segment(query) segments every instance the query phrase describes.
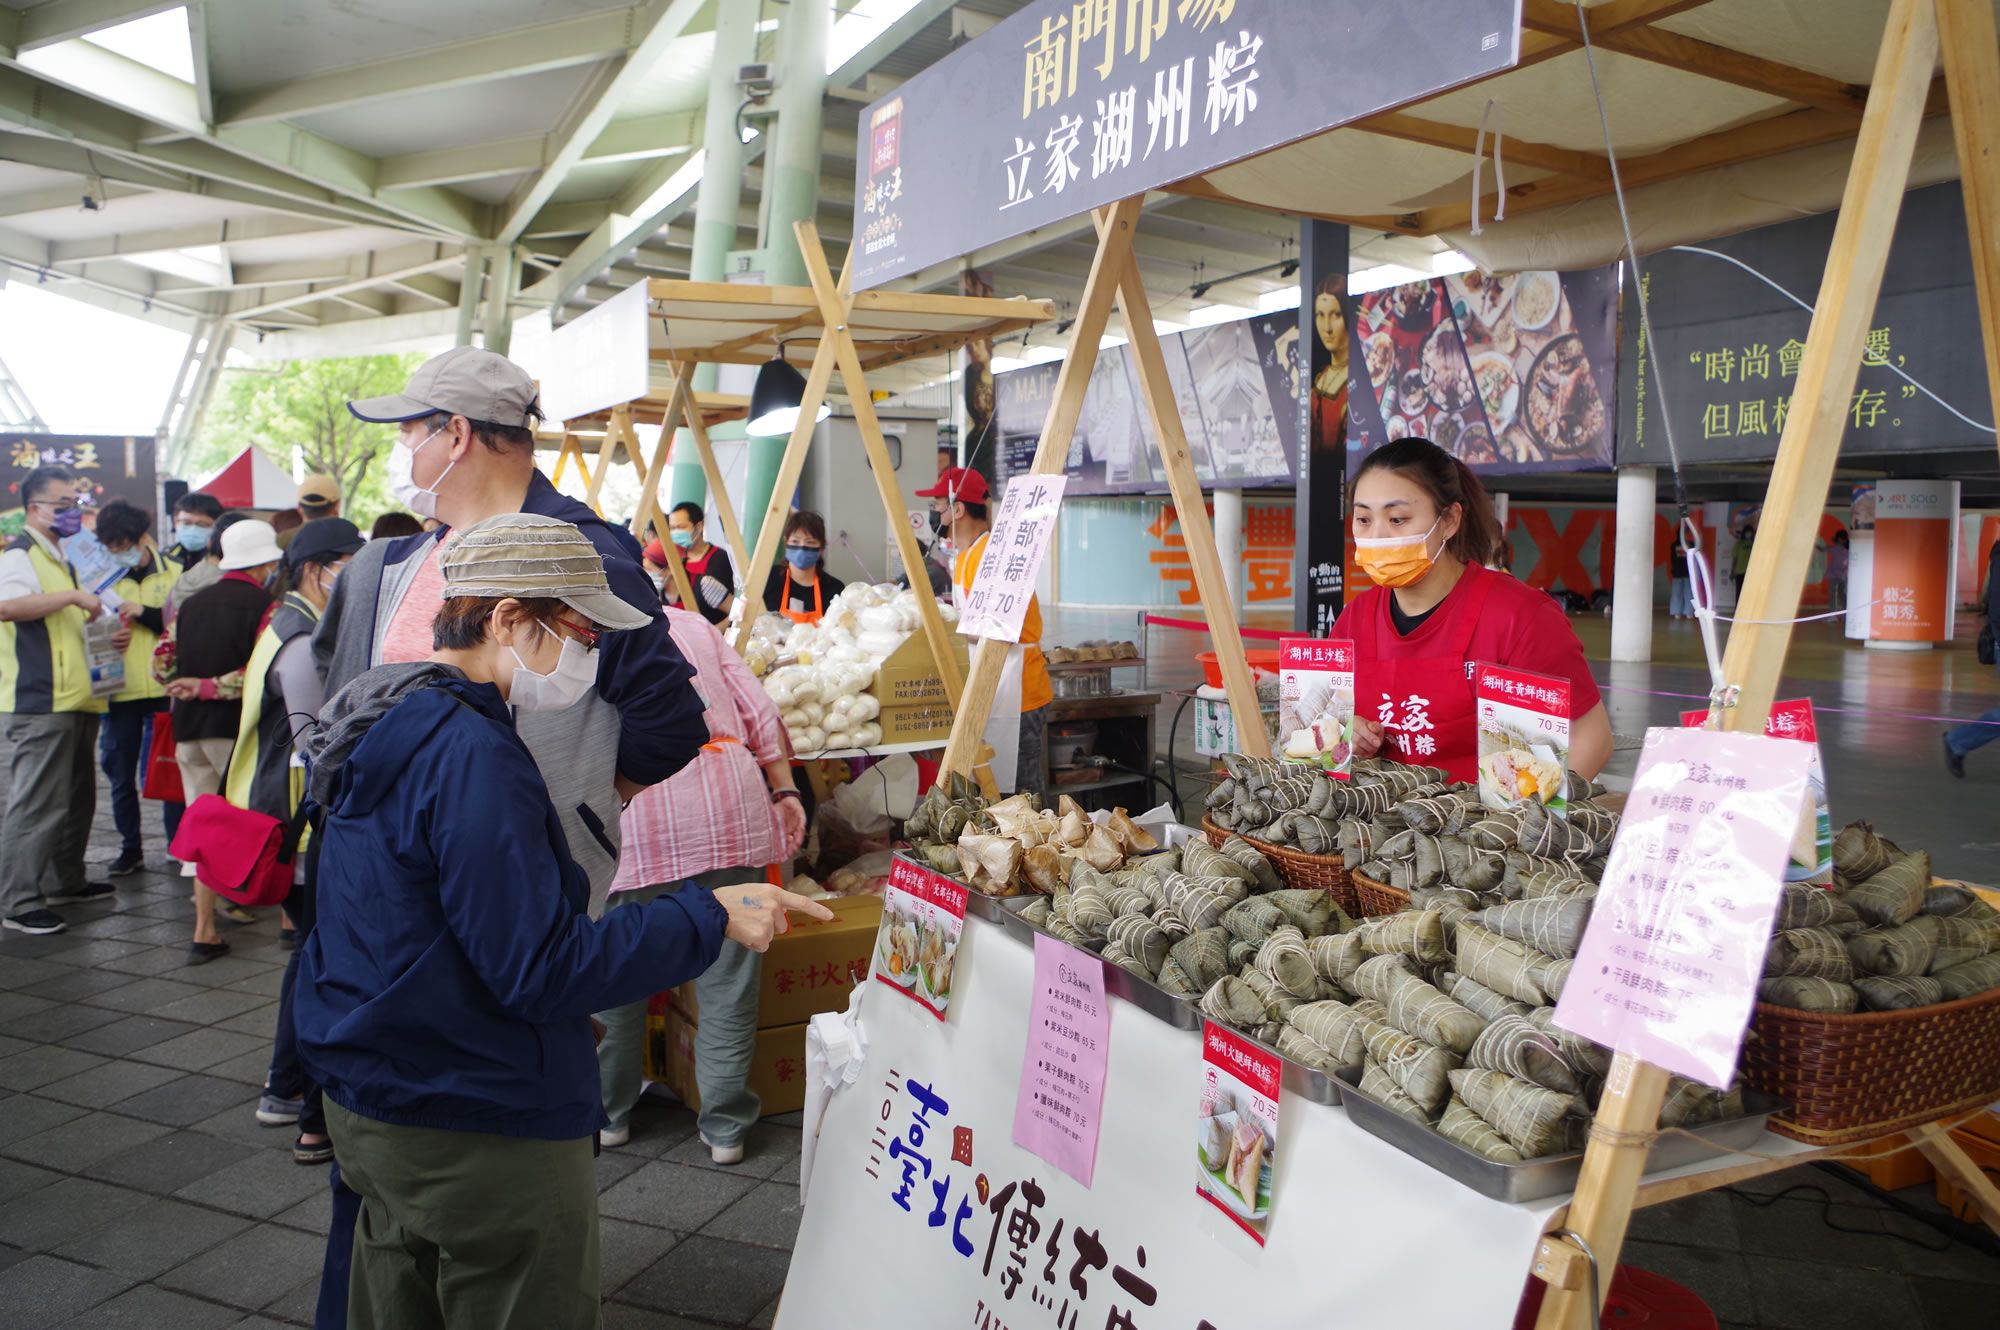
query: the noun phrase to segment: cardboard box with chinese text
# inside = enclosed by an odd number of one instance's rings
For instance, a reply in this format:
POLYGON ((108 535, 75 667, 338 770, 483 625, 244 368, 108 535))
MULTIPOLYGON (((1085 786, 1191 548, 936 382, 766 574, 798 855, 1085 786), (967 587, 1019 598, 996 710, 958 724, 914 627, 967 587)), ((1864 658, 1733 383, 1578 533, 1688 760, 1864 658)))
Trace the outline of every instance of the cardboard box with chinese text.
MULTIPOLYGON (((866 895, 830 898, 823 903, 835 912, 835 920, 824 923, 793 914, 789 931, 776 938, 761 960, 757 1020, 759 1029, 787 1026, 807 1021, 815 1013, 844 1010, 853 986, 866 979, 882 912, 881 896, 866 895)), ((691 982, 672 990, 672 1003, 692 1021, 700 1020, 699 1004, 691 982)))

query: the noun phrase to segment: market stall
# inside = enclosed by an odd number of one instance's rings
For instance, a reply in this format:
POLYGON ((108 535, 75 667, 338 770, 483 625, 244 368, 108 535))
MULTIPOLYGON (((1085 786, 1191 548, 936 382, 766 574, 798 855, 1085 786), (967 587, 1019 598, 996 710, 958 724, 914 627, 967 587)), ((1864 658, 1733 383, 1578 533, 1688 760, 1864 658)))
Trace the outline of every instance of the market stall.
MULTIPOLYGON (((1865 25, 1813 23, 1793 13, 1778 20, 1789 43, 1815 51, 1822 63, 1875 71, 1863 98, 1855 84, 1777 63, 1750 52, 1769 48, 1768 16, 1703 14, 1698 37, 1652 25, 1694 5, 1626 2, 1586 8, 1542 0, 1471 6, 1455 28, 1428 27, 1409 11, 1327 3, 1236 5, 1225 30, 1209 12, 1173 29, 1163 17, 1152 36, 1157 63, 1145 153, 1096 155, 1087 178, 1062 171, 1071 98, 1085 123, 1089 80, 1047 73, 1036 52, 1047 49, 1055 6, 1032 6, 869 108, 863 123, 873 133, 859 170, 857 230, 876 239, 861 275, 874 283, 1026 229, 1091 210, 1099 241, 1030 475, 1051 476, 1063 469, 1085 386, 1113 304, 1124 313, 1142 394, 1146 399, 1205 607, 1214 627, 1237 729, 1246 738, 1247 761, 1264 759, 1249 676, 1130 244, 1142 192, 1159 187, 1383 228, 1445 235, 1492 267, 1508 266, 1503 256, 1547 241, 1546 228, 1565 235, 1564 262, 1603 261, 1631 249, 1632 213, 1646 222, 1648 244, 1665 234, 1754 223, 1757 208, 1823 207, 1840 196, 1839 222, 1811 332, 1799 363, 1793 399, 1765 507, 1772 519, 1760 531, 1726 655, 1711 654, 1715 682, 1706 733, 1655 732, 1648 749, 1710 756, 1667 762, 1641 778, 1668 792, 1688 771, 1720 769, 1743 791, 1754 784, 1758 796, 1731 808, 1755 808, 1764 799, 1773 825, 1796 819, 1807 786, 1805 757, 1764 738, 1812 543, 1811 516, 1824 502, 1901 192, 1911 179, 1913 160, 1938 170, 1937 135, 1925 133, 1922 122, 1950 106, 1962 172, 1997 403, 2000 402, 2000 286, 1994 270, 2000 243, 2000 173, 1987 142, 2000 106, 2000 45, 1984 0, 1894 0, 1880 42, 1864 39, 1865 25), (1604 149, 1507 140, 1506 151, 1515 163, 1515 182, 1484 191, 1476 170, 1468 206, 1431 199, 1413 211, 1404 203, 1462 179, 1464 149, 1484 148, 1485 127, 1464 127, 1482 101, 1524 99, 1561 113, 1545 121, 1548 137, 1562 137, 1565 124, 1604 126, 1604 149), (1208 68, 1207 134, 1191 136, 1172 96, 1182 69, 1208 68), (1344 32, 1338 63, 1354 78, 1316 80, 1311 75, 1335 56, 1297 39, 1299 32, 1344 32), (959 125, 989 120, 1011 127, 1014 106, 1028 133, 997 134, 968 151, 959 125), (1045 146, 1050 173, 1039 193, 1030 189, 1027 156, 1045 146), (978 182, 978 196, 995 200, 989 209, 959 207, 967 177, 978 182), (1618 153, 1627 153, 1625 181, 1645 187, 1629 202, 1621 196, 1618 153), (1407 115, 1410 103, 1432 100, 1440 121, 1407 115), (1600 70, 1593 39, 1625 58, 1600 70), (1759 162, 1755 188, 1737 181, 1735 168, 1759 162), (1376 213, 1356 204, 1370 193, 1393 206, 1376 213), (1697 187, 1712 207, 1687 208, 1685 191, 1697 187), (1940 54, 1945 66, 1945 88, 1931 82, 1940 54), (1480 225, 1503 205, 1517 217, 1480 225), (989 118, 966 102, 984 95, 989 118), (1154 154, 1163 132, 1169 154, 1154 154), (1248 89, 1261 78, 1263 101, 1248 89), (1044 120, 1057 128, 1041 139, 1044 120)), ((1732 882, 1761 882, 1750 928, 1715 936, 1716 955, 1737 978, 1696 990, 1717 1012, 1702 1057, 1675 1043, 1673 1014, 1622 1002, 1624 1016, 1604 1001, 1589 1028, 1603 1032, 1601 1083, 1572 1195, 1554 1232, 1533 1244, 1533 1273, 1548 1285, 1537 1323, 1544 1330, 1594 1323, 1590 1302, 1602 1304, 1634 1205, 1705 1185, 1699 1178, 1641 1180, 1675 1129, 1661 1114, 1691 1098, 1686 1085, 1728 1086, 1754 989, 1766 968, 1769 926, 1780 906, 1774 861, 1752 871, 1752 837, 1743 825, 1710 824, 1735 855, 1732 882), (1685 1073, 1669 1101, 1670 1076, 1664 1061, 1685 1073)), ((1075 947, 1096 927, 1105 963, 1102 973, 1112 994, 1138 959, 1131 947, 1154 948, 1153 933, 1190 935, 1188 910, 1205 911, 1204 926, 1220 911, 1198 888, 1118 883, 1119 890, 1138 891, 1145 900, 1115 907, 1107 898, 1080 905, 1072 878, 1049 864, 1074 857, 1046 846, 1052 832, 1028 829, 1010 852, 983 823, 928 864, 951 876, 954 865, 976 889, 983 874, 998 879, 1000 895, 1055 891, 1055 906, 1042 905, 1046 933, 1075 947), (1064 887, 1010 881, 1039 847, 1043 874, 1058 874, 1064 887), (1110 963, 1115 945, 1122 951, 1116 969, 1110 963), (1116 924, 1121 936, 1110 938, 1105 925, 1116 924)), ((910 1187, 915 1176, 896 1163, 936 1127, 909 1077, 925 1052, 903 1056, 906 1044, 879 1065, 871 1054, 867 1074, 872 1086, 885 1073, 884 1093, 837 1093, 822 1130, 869 1186, 892 1195, 891 1169, 910 1187), (855 1134, 873 1131, 851 1159, 855 1134)), ((1491 1070, 1451 1089, 1465 1095, 1469 1114, 1456 1118, 1457 1130, 1497 1154, 1503 1148, 1524 1157, 1543 1154, 1551 1142, 1542 1134, 1565 1115, 1520 1078, 1491 1070), (1518 1128, 1525 1113, 1537 1131, 1495 1135, 1498 1124, 1518 1128)), ((1983 1066, 1892 1124, 1971 1197, 1987 1223, 2000 1227, 2000 1193, 1944 1131, 1940 1119, 1999 1093, 1983 1066)), ((931 1058, 956 1052, 953 1069, 970 1063, 1011 1065, 1002 1035, 987 1031, 970 1012, 997 995, 981 992, 977 961, 955 975, 946 949, 942 970, 949 1003, 936 1000, 935 959, 918 964, 916 986, 925 990, 942 1027, 920 1027, 931 1058)), ((1000 1324, 1025 1277, 1019 1246, 1027 1224, 1007 1214, 1020 1195, 1040 1202, 1041 1191, 993 1191, 982 1279, 993 1270, 997 1237, 1003 1230, 1017 1248, 996 1294, 961 1288, 954 1300, 975 1324, 1000 1324)), ((1894 862, 1893 911, 1862 920, 1879 931, 1905 926, 1935 900, 1937 913, 1961 898, 1949 886, 1930 886, 1927 869, 1901 859, 1851 866, 1849 896, 1894 862)), ((1178 1072, 1159 1064, 1121 1069, 1119 1037, 1110 1037, 1111 1062, 1084 1068, 1104 1106, 1121 1105, 1117 1115, 1091 1107, 1095 1119, 1116 1121, 1121 1135, 1150 1111, 1117 1097, 1125 1077, 1137 1077, 1147 1095, 1176 1077, 1195 1078, 1190 1052, 1179 1054, 1178 1072)), ((1286 1220, 1275 1220, 1261 1253, 1238 1246, 1235 1255, 1250 1258, 1238 1285, 1261 1307, 1292 1283, 1325 1290, 1314 1304, 1323 1314, 1331 1289, 1321 1264, 1287 1278, 1282 1251, 1286 1220)), ((927 903, 909 917, 913 959, 959 933, 939 920, 969 904, 991 915, 991 904, 978 893, 913 879, 912 895, 927 903)), ((948 750, 945 773, 964 772, 970 742, 981 732, 993 682, 998 678, 1002 644, 981 645, 948 750)), ((1465 1316, 1466 1324, 1504 1324, 1527 1252, 1515 1250, 1513 1277, 1462 1281, 1455 1263, 1454 1299, 1476 1299, 1481 1315, 1465 1316)), ((801 1237, 801 1251, 864 1219, 857 1178, 830 1201, 814 1201, 801 1237)), ((1223 1026, 1249 1019, 1246 1007, 1262 996, 1247 973, 1234 989, 1229 973, 1202 988, 1200 1013, 1223 1026)), ((1368 1232, 1395 1229, 1375 1222, 1395 1204, 1392 1189, 1358 1180, 1341 1241, 1369 1244, 1368 1232)), ((1950 1028, 1981 1045, 1986 1014, 2000 994, 1978 975, 1959 976, 1965 996, 1952 999, 1943 1014, 1962 1020, 1950 1028)), ((1646 849, 1611 844, 1605 890, 1618 895, 1620 910, 1634 891, 1663 889, 1647 873, 1646 849)), ((1806 1156, 1763 1136, 1757 1153, 1776 1156, 1695 1167, 1718 1186, 1767 1167, 1780 1167, 1806 1156)), ((1420 1268, 1369 1247, 1361 1267, 1374 1273, 1404 1270, 1384 1283, 1407 1298, 1426 1278, 1436 1278, 1436 1263, 1420 1268)), ((1301 980, 1329 980, 1318 955, 1308 954, 1302 936, 1271 958, 1269 968, 1287 964, 1301 980)), ((1268 1106, 1288 1124, 1306 1118, 1302 1151, 1311 1156, 1321 1131, 1316 1111, 1302 1110, 1290 1089, 1268 1106)), ((780 1325, 818 1324, 814 1312, 799 1307, 807 1280, 824 1273, 802 1258, 780 1325)), ((950 1179, 934 1178, 926 1160, 923 1190, 936 1193, 928 1227, 952 1225, 950 1179)), ((1546 1003, 1558 997, 1576 954, 1542 978, 1522 979, 1546 1003)), ((1916 984, 1906 1000, 1887 996, 1874 1007, 1907 1005, 1919 1013, 1952 989, 1916 984)), ((1407 1085, 1356 1084, 1357 1098, 1397 1112, 1395 1090, 1407 1098, 1407 1085)), ((1331 1167, 1305 1189, 1307 1214, 1348 1178, 1331 1167)), ((1400 993, 1413 980, 1377 969, 1368 982, 1384 984, 1383 1003, 1432 999, 1400 993)), ((1914 1026, 1876 1021, 1869 1030, 1878 1057, 1914 1026)), ((1824 1129, 1843 1144, 1887 1135, 1866 1122, 1824 1129)), ((1155 1262, 1176 1268, 1212 1248, 1172 1244, 1155 1262)), ((1177 1321, 1203 1316, 1198 1289, 1175 1299, 1177 1321)), ((1746 1116, 1740 1103, 1711 1103, 1701 1111, 1720 1121, 1746 1116)), ((887 923, 876 966, 879 979, 898 957, 885 949, 898 935, 887 923)), ((1487 1219, 1481 1238, 1506 1245, 1508 1221, 1487 1219)), ((965 937, 974 958, 991 934, 974 923, 965 937)), ((1395 1054, 1404 1069, 1430 1060, 1419 1048, 1395 1054)), ((1105 62, 1095 70, 1099 82, 1117 67, 1107 33, 1105 62)), ((1476 1038, 1473 1026, 1440 1036, 1448 1045, 1476 1038)), ((1405 1023, 1385 1035, 1393 1049, 1412 1036, 1405 1023)), ((1414 941, 1374 949, 1377 958, 1406 953, 1414 941)), ((1564 1030, 1591 1020, 1565 1007, 1564 1030)), ((979 1148, 961 1131, 953 1138, 969 1157, 979 1148)), ((1047 1067, 1024 1054, 1023 1079, 1047 1067)), ((1716 911, 1733 915, 1739 902, 1716 897, 1716 911)), ((1094 993, 1085 1006, 1125 1011, 1094 993)), ((1766 839, 1780 848, 1790 838, 1788 825, 1766 839)), ((919 1299, 942 1316, 952 1301, 919 1299)), ((1563 840, 1577 832, 1568 823, 1547 835, 1563 840)), ((1229 1145, 1226 1171, 1234 1175, 1240 1156, 1229 1145)), ((1239 1201, 1259 1194, 1259 1186, 1238 1187, 1239 1201)), ((1421 933, 1418 923, 1396 923, 1399 932, 1421 933)), ((970 1179, 988 1202, 985 1176, 970 1179)), ((1120 1188, 1135 1184, 1125 1169, 1117 1175, 1120 1188)), ((1388 918, 1410 920, 1410 911, 1395 908, 1388 918)), ((970 1261, 976 1245, 953 1245, 970 1261)), ((1019 1016, 1020 1002, 994 1003, 1019 1016)), ((1031 1014, 1028 1047, 1039 1046, 1031 1014)), ((1435 1216, 1407 1232, 1429 1232, 1435 1216)), ((1013 1139, 1024 1139, 1018 1108, 1013 1139)), ((1454 1263, 1465 1259, 1463 1248, 1451 1247, 1454 1263)), ((1022 1087, 1022 1109, 1035 1116, 1022 1087)), ((1351 1297, 1350 1285, 1340 1284, 1340 1298, 1351 1297)))

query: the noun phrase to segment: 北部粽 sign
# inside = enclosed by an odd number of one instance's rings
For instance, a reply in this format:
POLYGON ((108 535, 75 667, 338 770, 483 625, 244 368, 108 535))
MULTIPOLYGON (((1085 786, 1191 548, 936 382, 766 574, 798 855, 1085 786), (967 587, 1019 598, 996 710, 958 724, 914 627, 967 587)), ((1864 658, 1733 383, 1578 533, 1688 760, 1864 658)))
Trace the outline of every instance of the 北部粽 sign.
POLYGON ((1521 0, 1460 0, 1448 8, 1367 0, 1037 0, 866 109, 860 120, 853 253, 854 286, 860 290, 1003 239, 1212 169, 1512 66, 1518 59, 1521 0))

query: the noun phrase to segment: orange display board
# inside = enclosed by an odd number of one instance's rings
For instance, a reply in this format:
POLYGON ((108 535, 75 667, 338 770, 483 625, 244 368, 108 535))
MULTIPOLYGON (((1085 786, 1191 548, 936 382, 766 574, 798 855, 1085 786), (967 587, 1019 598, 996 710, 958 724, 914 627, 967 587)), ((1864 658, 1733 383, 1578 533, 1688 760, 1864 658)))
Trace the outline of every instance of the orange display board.
POLYGON ((1950 640, 1954 626, 1959 484, 1955 481, 1882 481, 1877 484, 1870 636, 1873 641, 1936 642, 1950 640))

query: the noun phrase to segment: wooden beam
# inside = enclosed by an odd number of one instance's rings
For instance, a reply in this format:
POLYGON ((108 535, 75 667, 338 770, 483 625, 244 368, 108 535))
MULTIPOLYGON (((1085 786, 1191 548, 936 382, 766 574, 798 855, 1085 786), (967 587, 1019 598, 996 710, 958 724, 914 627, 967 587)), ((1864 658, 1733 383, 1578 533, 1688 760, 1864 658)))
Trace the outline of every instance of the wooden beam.
MULTIPOLYGON (((687 413, 688 429, 696 448, 711 496, 711 510, 718 513, 729 547, 738 561, 749 555, 740 523, 700 411, 691 399, 687 413)), ((748 586, 748 571, 744 570, 745 585, 748 586)), ((671 428, 671 422, 667 422, 662 428, 671 428)))
POLYGON ((586 503, 602 517, 600 497, 603 486, 607 478, 617 446, 630 436, 629 411, 623 405, 613 408, 599 448, 596 468, 589 474, 586 503))
MULTIPOLYGON (((1760 528, 1723 663, 1724 679, 1740 690, 1735 705, 1720 712, 1721 727, 1740 733, 1762 733, 1773 700, 1839 446, 1903 195, 1938 47, 1932 0, 1893 0, 1795 390, 1764 505, 1765 513, 1780 515, 1760 528)), ((1617 1264, 1666 1086, 1665 1071, 1621 1052, 1615 1059, 1587 1150, 1569 1223, 1598 1261, 1600 1299, 1617 1264)), ((1596 1323, 1601 1311, 1575 1290, 1551 1286, 1537 1321, 1538 1330, 1567 1330, 1596 1323)))
MULTIPOLYGON (((1594 46, 1780 98, 1859 117, 1867 90, 1794 67, 1647 25, 1666 13, 1657 13, 1639 21, 1601 28, 1593 16, 1588 33, 1594 46)), ((1582 38, 1574 6, 1561 0, 1524 0, 1523 26, 1579 46, 1582 38)))
POLYGON ((1222 673, 1241 751, 1252 757, 1270 757, 1269 738, 1261 719, 1254 682, 1199 481, 1143 282, 1129 255, 1117 278, 1117 300, 1126 321, 1129 351, 1158 441, 1158 448, 1222 673))
MULTIPOLYGON (((1385 112, 1356 121, 1351 127, 1381 136, 1469 153, 1478 147, 1478 129, 1428 120, 1400 112, 1385 112)), ((1610 181, 1609 163, 1602 155, 1516 139, 1510 136, 1504 142, 1505 159, 1559 173, 1588 179, 1610 181)))
POLYGON ((1942 1174, 1955 1182, 1976 1207, 1980 1218, 1990 1229, 2000 1233, 2000 1190, 1986 1172, 1953 1138, 1941 1122, 1933 1122, 1911 1130, 1908 1134, 1916 1147, 1942 1174))
MULTIPOLYGON (((1133 233, 1143 204, 1139 198, 1129 198, 1095 211, 1099 241, 1081 296, 1030 470, 1031 474, 1054 475, 1063 471, 1113 304, 1117 281, 1130 265, 1133 233)), ((958 709, 940 767, 940 777, 971 772, 1011 643, 982 639, 974 650, 965 697, 958 709)))
POLYGON ((956 711, 963 699, 964 681, 957 667, 952 628, 944 623, 923 568, 923 555, 906 518, 904 500, 855 345, 847 329, 849 298, 839 289, 828 266, 812 220, 800 220, 792 227, 823 319, 834 336, 833 349, 889 525, 919 609, 922 624, 951 707, 956 711))
MULTIPOLYGON (((1844 114, 1809 108, 1753 122, 1639 157, 1620 160, 1621 174, 1626 190, 1853 137, 1856 125, 1844 114)), ((1507 190, 1508 219, 1611 195, 1610 181, 1548 179, 1515 185, 1507 190)), ((1392 221, 1392 230, 1420 236, 1467 227, 1472 211, 1469 202, 1428 208, 1392 221)), ((1945 113, 1949 108, 1941 81, 1922 105, 1924 117, 1945 113)), ((1483 214, 1491 217, 1498 191, 1489 191, 1482 201, 1483 214)))
MULTIPOLYGON (((659 510, 657 486, 675 435, 671 422, 686 411, 691 390, 690 383, 691 365, 683 361, 676 366, 674 387, 662 422, 661 431, 650 459, 643 468, 640 498, 634 514, 632 529, 643 540, 643 533, 659 510)), ((683 598, 682 605, 691 610, 698 608, 698 602, 683 598)), ((663 537, 663 544, 672 544, 670 537, 663 537)))
POLYGON ((2000 147, 1995 146, 2000 124, 2000 41, 1990 0, 1934 0, 1971 248, 1971 258, 1980 313, 1980 324, 1994 418, 2000 419, 2000 147))
POLYGON ((574 456, 580 473, 588 484, 589 474, 577 436, 572 433, 565 431, 551 475, 551 484, 559 484, 570 458, 574 456))

